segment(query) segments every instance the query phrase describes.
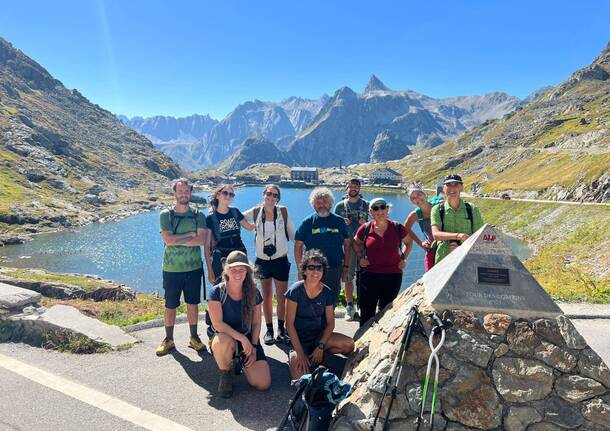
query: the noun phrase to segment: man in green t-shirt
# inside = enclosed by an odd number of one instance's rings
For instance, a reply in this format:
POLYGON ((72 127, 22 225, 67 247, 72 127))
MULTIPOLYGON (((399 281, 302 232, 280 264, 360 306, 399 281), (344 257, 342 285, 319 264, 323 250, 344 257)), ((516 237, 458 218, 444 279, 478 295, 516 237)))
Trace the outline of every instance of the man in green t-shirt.
POLYGON ((460 194, 463 189, 463 182, 461 177, 456 174, 450 174, 443 180, 443 191, 445 195, 445 201, 434 206, 431 212, 431 227, 434 240, 439 243, 438 247, 436 251, 435 263, 439 262, 464 241, 473 233, 483 226, 483 221, 479 211, 475 206, 462 200, 460 194))
POLYGON ((206 348, 197 334, 198 306, 201 301, 202 278, 205 287, 205 280, 203 273, 201 246, 205 245, 209 234, 203 214, 189 206, 192 191, 192 187, 186 178, 181 178, 173 182, 172 189, 176 202, 173 208, 160 211, 160 233, 164 243, 163 270, 163 283, 165 303, 164 321, 166 337, 156 351, 157 356, 162 356, 175 348, 173 336, 176 314, 176 309, 180 304, 180 297, 182 293, 187 306, 187 317, 190 329, 190 338, 189 347, 203 352, 206 348))

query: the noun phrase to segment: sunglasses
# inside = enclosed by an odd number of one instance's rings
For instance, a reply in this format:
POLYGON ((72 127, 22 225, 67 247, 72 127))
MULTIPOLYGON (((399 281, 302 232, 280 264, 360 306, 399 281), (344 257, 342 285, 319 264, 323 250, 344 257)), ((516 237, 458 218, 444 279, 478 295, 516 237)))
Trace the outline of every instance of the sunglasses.
POLYGON ((230 192, 223 190, 221 193, 222 195, 233 198, 235 197, 235 193, 231 192, 230 192))
POLYGON ((315 265, 309 264, 305 266, 305 268, 306 270, 323 272, 322 271, 324 270, 324 266, 322 265, 315 265))
POLYGON ((373 211, 384 210, 388 207, 387 206, 386 204, 379 204, 381 205, 376 205, 371 207, 372 212, 373 211))
POLYGON ((266 193, 265 191, 265 194, 266 196, 275 198, 279 199, 280 195, 277 193, 267 191, 266 193))

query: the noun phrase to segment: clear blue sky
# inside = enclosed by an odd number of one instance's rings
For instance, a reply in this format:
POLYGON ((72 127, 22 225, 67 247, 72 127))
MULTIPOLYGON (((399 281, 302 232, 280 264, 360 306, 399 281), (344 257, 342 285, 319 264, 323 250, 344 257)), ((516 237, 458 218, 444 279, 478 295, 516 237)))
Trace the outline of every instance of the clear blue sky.
POLYGON ((521 97, 542 86, 560 83, 576 69, 587 65, 603 49, 610 38, 610 2, 602 1, 406 1, 315 0, 311 1, 262 0, 172 1, 71 0, 35 1, 21 0, 1 3, 0 34, 46 68, 69 88, 77 88, 84 96, 113 112, 132 116, 208 114, 220 120, 238 104, 250 99, 278 100, 292 95, 315 98, 346 85, 360 92, 373 72, 392 89, 412 89, 434 97, 479 94, 499 90, 521 97))

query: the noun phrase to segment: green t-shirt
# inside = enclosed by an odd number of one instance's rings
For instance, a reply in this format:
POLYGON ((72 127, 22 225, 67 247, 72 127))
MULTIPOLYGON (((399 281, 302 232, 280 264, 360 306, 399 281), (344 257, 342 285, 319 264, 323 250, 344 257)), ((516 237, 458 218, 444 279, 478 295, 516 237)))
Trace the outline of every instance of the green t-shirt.
MULTIPOLYGON (((472 210, 472 227, 469 219, 467 210, 464 201, 460 199, 460 206, 456 211, 449 205, 448 200, 444 202, 445 213, 444 214, 444 228, 440 215, 439 204, 435 205, 431 212, 431 224, 444 232, 461 233, 466 233, 470 235, 484 225, 478 208, 471 204, 472 210)), ((436 252, 435 263, 439 262, 450 253, 449 241, 440 241, 436 252)))
MULTIPOLYGON (((197 270, 202 268, 201 246, 165 246, 164 250, 163 265, 163 271, 170 272, 185 272, 197 270)), ((160 231, 167 231, 173 234, 181 234, 191 232, 196 232, 197 229, 206 229, 205 217, 201 211, 196 215, 191 208, 185 213, 174 212, 173 227, 170 221, 170 209, 162 210, 160 214, 160 231)))

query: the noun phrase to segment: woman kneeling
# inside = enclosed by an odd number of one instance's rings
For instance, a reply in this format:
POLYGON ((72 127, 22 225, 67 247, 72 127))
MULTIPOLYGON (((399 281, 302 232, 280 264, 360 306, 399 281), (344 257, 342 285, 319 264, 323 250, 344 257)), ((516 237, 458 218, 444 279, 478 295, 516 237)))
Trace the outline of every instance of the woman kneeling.
POLYGON ((227 257, 222 274, 223 282, 213 287, 208 303, 210 320, 212 325, 211 349, 220 371, 220 380, 218 390, 222 397, 227 398, 232 395, 232 371, 231 367, 234 357, 239 357, 244 367, 244 373, 249 384, 261 391, 267 390, 271 383, 270 371, 263 348, 259 343, 259 336, 261 328, 261 306, 262 298, 256 287, 253 277, 253 270, 245 254, 240 251, 233 251, 227 257))
POLYGON ((293 347, 289 354, 289 368, 292 379, 297 379, 304 374, 310 372, 310 368, 323 362, 325 353, 332 354, 350 354, 354 348, 354 341, 348 336, 334 332, 334 296, 332 290, 323 284, 321 280, 328 268, 328 261, 319 250, 313 249, 308 251, 303 255, 302 268, 303 280, 293 284, 286 293, 286 326, 288 333, 291 338, 293 347))

